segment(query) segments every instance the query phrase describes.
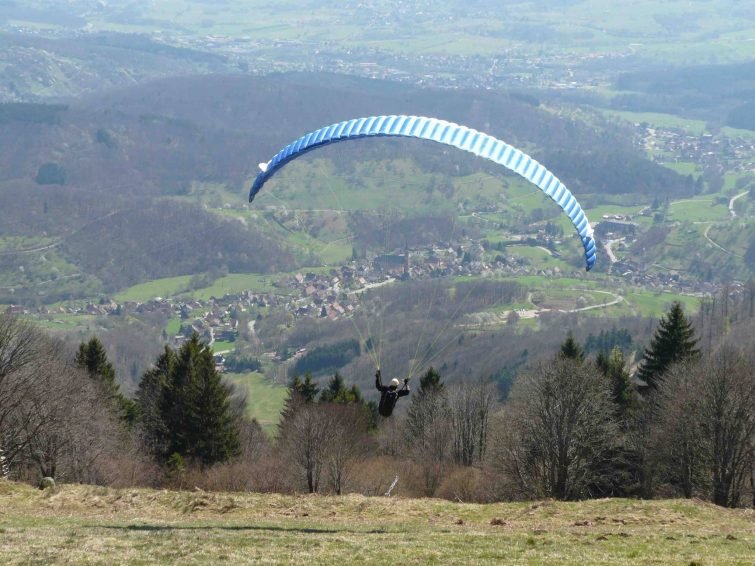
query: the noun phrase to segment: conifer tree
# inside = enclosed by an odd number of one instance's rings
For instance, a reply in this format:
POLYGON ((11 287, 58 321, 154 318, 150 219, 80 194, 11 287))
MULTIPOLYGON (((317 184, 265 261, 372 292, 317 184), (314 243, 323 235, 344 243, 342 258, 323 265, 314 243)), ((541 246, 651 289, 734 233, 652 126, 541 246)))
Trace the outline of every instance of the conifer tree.
POLYGON ((298 374, 294 376, 288 388, 288 395, 281 413, 281 418, 278 426, 282 434, 284 431, 287 423, 293 418, 296 413, 297 409, 301 404, 314 402, 320 390, 310 373, 306 373, 303 380, 298 374))
POLYGON ((691 321, 687 319, 679 302, 674 302, 667 314, 661 317, 649 347, 645 349, 642 363, 636 376, 646 384, 642 389, 651 390, 656 390, 663 374, 673 364, 682 360, 696 358, 700 352, 696 347, 698 340, 694 337, 695 331, 691 321))
POLYGON ((566 340, 561 345, 559 352, 558 357, 564 359, 570 359, 580 363, 584 361, 585 357, 585 353, 583 349, 576 341, 570 331, 567 335, 566 340))
POLYGON ((615 346, 610 353, 600 352, 596 358, 596 364, 600 370, 608 379, 610 383, 612 398, 617 408, 617 415, 620 417, 627 417, 635 407, 636 403, 636 392, 629 373, 626 367, 626 361, 623 352, 619 346, 615 346))
POLYGON ((420 396, 434 392, 442 392, 445 388, 445 387, 442 381, 440 373, 431 366, 420 378, 420 386, 417 395, 420 396))
POLYGON ((88 342, 82 342, 75 357, 75 364, 87 371, 88 375, 102 386, 107 396, 115 406, 120 419, 130 425, 134 423, 136 419, 137 407, 136 403, 122 394, 116 381, 116 375, 112 363, 108 360, 106 351, 102 343, 97 337, 93 336, 88 342))
POLYGON ((232 411, 229 388, 224 384, 215 368, 212 349, 201 343, 196 332, 176 353, 167 348, 157 361, 156 367, 144 374, 140 388, 139 397, 143 418, 150 418, 150 422, 144 421, 145 428, 151 428, 151 436, 160 440, 154 444, 157 454, 165 461, 175 453, 188 460, 194 460, 206 465, 227 461, 240 453, 239 424, 232 411))
POLYGON ((146 444, 154 454, 164 453, 167 434, 160 409, 160 403, 163 389, 167 386, 169 380, 177 359, 175 351, 166 345, 163 352, 158 358, 154 366, 143 374, 137 391, 136 398, 143 436, 146 444))
POLYGON ((350 388, 346 387, 344 379, 337 371, 328 383, 326 388, 320 392, 320 402, 343 404, 363 404, 364 400, 360 391, 355 384, 350 388))

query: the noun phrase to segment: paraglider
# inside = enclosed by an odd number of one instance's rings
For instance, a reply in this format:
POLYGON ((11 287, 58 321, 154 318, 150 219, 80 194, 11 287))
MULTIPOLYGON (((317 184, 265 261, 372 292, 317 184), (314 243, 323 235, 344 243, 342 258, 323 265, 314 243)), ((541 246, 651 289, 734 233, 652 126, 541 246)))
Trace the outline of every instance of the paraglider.
POLYGON ((593 235, 593 230, 583 210, 574 196, 558 178, 541 164, 523 152, 492 136, 458 124, 430 117, 392 115, 359 118, 341 122, 324 127, 304 135, 283 148, 268 162, 260 164, 260 170, 250 190, 249 201, 253 200, 268 179, 288 162, 316 148, 338 142, 368 137, 409 137, 432 141, 452 146, 472 153, 501 165, 525 178, 556 202, 570 219, 581 239, 584 249, 586 269, 590 270, 596 262, 596 245, 593 235))
POLYGON ((399 380, 395 378, 386 386, 382 384, 381 377, 381 372, 378 368, 375 375, 376 383, 376 389, 381 393, 378 409, 378 413, 385 418, 391 416, 397 402, 399 398, 411 394, 408 383, 410 378, 404 378, 404 387, 398 390, 399 380))

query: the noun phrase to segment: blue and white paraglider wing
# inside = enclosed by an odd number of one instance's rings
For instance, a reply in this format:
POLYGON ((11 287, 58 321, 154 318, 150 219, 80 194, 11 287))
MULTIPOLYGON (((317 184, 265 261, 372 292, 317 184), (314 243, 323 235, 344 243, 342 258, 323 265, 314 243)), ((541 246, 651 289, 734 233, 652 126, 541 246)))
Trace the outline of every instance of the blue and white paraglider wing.
POLYGON ((561 181, 540 163, 523 152, 494 137, 467 127, 435 118, 414 116, 390 115, 358 118, 330 125, 304 135, 283 148, 269 162, 259 164, 260 171, 250 190, 249 201, 253 200, 267 180, 288 162, 316 148, 338 142, 368 137, 409 137, 432 141, 452 146, 497 163, 527 179, 557 203, 570 219, 580 237, 585 251, 586 269, 590 270, 596 262, 596 246, 591 225, 577 200, 561 181))

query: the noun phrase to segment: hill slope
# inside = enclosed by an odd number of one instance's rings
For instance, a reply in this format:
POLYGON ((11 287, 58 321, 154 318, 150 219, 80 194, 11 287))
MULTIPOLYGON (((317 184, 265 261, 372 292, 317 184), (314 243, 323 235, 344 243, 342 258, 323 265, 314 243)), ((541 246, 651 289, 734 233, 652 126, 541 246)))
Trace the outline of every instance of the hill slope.
POLYGON ((419 563, 504 562, 601 563, 622 564, 646 562, 671 563, 749 563, 753 540, 753 516, 748 510, 730 510, 695 501, 598 500, 572 503, 557 502, 515 503, 480 505, 451 503, 446 501, 354 496, 329 497, 256 494, 154 491, 139 489, 119 490, 87 486, 63 486, 57 493, 43 492, 21 485, 0 481, 0 495, 4 503, 0 521, 3 543, 0 547, 0 562, 11 563, 34 561, 86 562, 93 561, 214 563, 258 561, 324 563, 419 563))

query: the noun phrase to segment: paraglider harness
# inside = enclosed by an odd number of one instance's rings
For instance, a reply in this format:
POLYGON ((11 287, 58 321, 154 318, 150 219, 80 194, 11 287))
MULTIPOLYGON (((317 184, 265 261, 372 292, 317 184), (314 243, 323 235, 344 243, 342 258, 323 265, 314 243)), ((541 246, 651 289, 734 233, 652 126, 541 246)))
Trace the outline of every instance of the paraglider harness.
POLYGON ((379 369, 375 373, 376 381, 376 388, 381 392, 381 396, 378 408, 379 414, 384 417, 390 417, 399 398, 410 394, 409 384, 408 386, 409 378, 404 379, 404 383, 403 388, 398 389, 398 385, 383 386, 381 380, 381 373, 379 369))

